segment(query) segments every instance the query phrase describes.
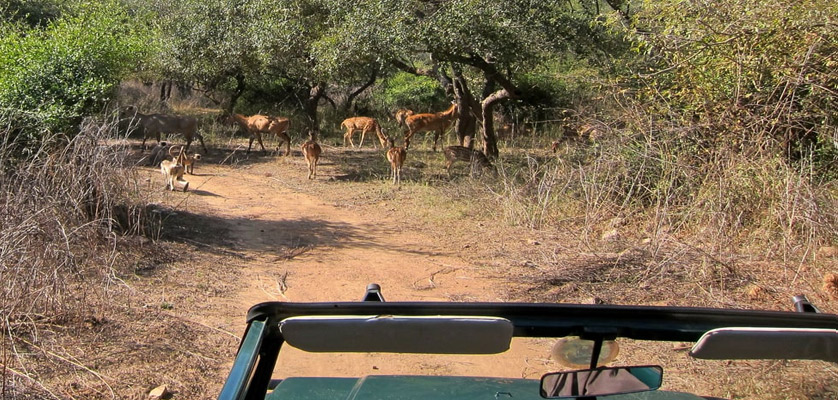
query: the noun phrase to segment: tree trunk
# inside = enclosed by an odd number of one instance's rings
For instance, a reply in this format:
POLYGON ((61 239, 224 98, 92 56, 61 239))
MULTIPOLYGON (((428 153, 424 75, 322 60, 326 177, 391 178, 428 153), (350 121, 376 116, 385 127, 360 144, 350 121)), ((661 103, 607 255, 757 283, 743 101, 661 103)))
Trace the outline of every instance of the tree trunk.
POLYGON ((172 85, 172 81, 168 80, 161 82, 160 98, 159 96, 159 98, 161 103, 166 103, 171 97, 172 85))
POLYGON ((377 79, 379 69, 376 65, 373 69, 369 80, 364 83, 360 88, 349 94, 346 102, 343 108, 344 111, 348 111, 351 107, 353 103, 355 98, 368 88, 374 84, 377 79))
POLYGON ((304 106, 305 113, 308 117, 308 130, 309 140, 316 141, 319 135, 319 124, 317 114, 318 105, 320 100, 325 94, 325 83, 321 82, 310 89, 309 96, 305 103, 305 108, 304 106))
POLYGON ((485 155, 491 158, 497 158, 499 154, 494 128, 493 109, 494 105, 500 101, 511 97, 510 93, 505 89, 501 89, 484 99, 482 103, 482 110, 483 116, 482 121, 483 129, 484 151, 485 155))
POLYGON ((232 114, 236 104, 238 100, 244 92, 246 88, 245 78, 242 73, 237 73, 235 77, 237 84, 235 91, 231 97, 230 102, 226 111, 228 114, 232 114))
POLYGON ((459 145, 473 148, 473 141, 476 129, 477 120, 481 112, 479 105, 469 89, 467 82, 463 76, 461 68, 452 64, 452 69, 454 73, 454 82, 453 86, 454 92, 458 106, 458 117, 455 126, 455 130, 458 139, 459 145))

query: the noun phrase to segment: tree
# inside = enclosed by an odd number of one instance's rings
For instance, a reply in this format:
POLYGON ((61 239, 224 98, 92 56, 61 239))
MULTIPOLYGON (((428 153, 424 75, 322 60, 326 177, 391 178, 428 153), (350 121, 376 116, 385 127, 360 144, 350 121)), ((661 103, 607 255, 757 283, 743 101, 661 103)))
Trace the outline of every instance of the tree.
MULTIPOLYGON (((375 41, 380 44, 389 64, 404 71, 438 79, 443 87, 456 98, 460 114, 456 129, 461 143, 474 134, 475 127, 480 127, 485 151, 488 156, 497 156, 498 152, 493 126, 493 112, 495 105, 504 100, 517 98, 522 92, 515 83, 516 76, 549 59, 559 52, 590 47, 597 33, 589 27, 590 15, 573 10, 569 3, 556 1, 536 2, 518 0, 503 2, 484 0, 453 0, 444 2, 392 0, 386 3, 392 14, 382 24, 386 27, 375 41), (422 62, 423 55, 429 55, 430 63, 422 62), (482 88, 478 98, 473 86, 482 88)), ((366 21, 367 26, 375 21, 366 21)))
POLYGON ((83 116, 99 112, 114 93, 113 89, 119 82, 149 52, 148 43, 149 32, 116 1, 104 1, 93 3, 83 3, 67 10, 59 17, 43 25, 30 28, 21 27, 7 30, 0 39, 0 102, 20 138, 29 140, 32 145, 37 145, 42 133, 47 132, 72 134, 83 116))
POLYGON ((838 48, 838 25, 833 21, 838 12, 838 4, 827 0, 781 3, 762 0, 747 2, 723 0, 712 3, 677 3, 646 1, 635 25, 642 34, 644 48, 650 56, 645 78, 654 84, 654 95, 663 97, 678 109, 684 110, 685 119, 698 119, 707 128, 704 133, 710 141, 721 132, 730 134, 722 142, 733 142, 743 149, 762 151, 768 146, 793 156, 816 142, 830 142, 838 124, 838 78, 835 72, 835 53, 838 48), (771 140, 780 146, 770 146, 771 140))

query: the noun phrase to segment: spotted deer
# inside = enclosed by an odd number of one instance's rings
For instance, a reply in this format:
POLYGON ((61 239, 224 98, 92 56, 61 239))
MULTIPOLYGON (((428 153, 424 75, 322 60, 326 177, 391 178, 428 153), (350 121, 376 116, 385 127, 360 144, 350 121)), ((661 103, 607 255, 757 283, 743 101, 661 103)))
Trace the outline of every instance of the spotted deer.
POLYGON ((400 184, 402 167, 406 158, 406 150, 402 147, 396 147, 393 138, 388 139, 389 148, 386 154, 387 158, 390 163, 392 172, 393 184, 400 184))
MULTIPOLYGON (((384 133, 378 121, 373 118, 367 117, 352 117, 344 120, 341 124, 341 128, 346 129, 346 133, 344 135, 344 147, 349 142, 354 149, 355 147, 352 137, 356 131, 361 131, 361 140, 358 146, 362 148, 365 136, 368 132, 375 132, 382 147, 386 146, 387 137, 384 133)), ((377 147, 374 141, 372 146, 377 147)))
POLYGON ((405 124, 408 130, 405 133, 405 149, 409 149, 411 139, 417 132, 434 132, 434 143, 432 149, 436 151, 439 137, 446 132, 458 115, 458 109, 456 104, 452 104, 450 108, 443 112, 431 113, 426 113, 410 115, 405 118, 405 124))
POLYGON ((320 155, 322 151, 320 145, 313 141, 309 140, 302 144, 301 147, 302 152, 308 164, 309 172, 308 179, 314 179, 316 176, 317 163, 318 163, 320 155))
POLYGON ((398 109, 394 114, 398 126, 405 126, 405 122, 406 118, 415 114, 415 112, 411 110, 407 109, 398 109))
POLYGON ((281 117, 274 117, 263 115, 256 115, 246 116, 234 113, 227 116, 225 122, 229 125, 235 123, 244 131, 250 135, 249 144, 247 153, 249 153, 255 139, 258 143, 264 153, 266 151, 263 142, 262 133, 271 133, 276 135, 278 140, 277 149, 279 153, 280 145, 286 143, 286 156, 290 155, 290 138, 287 134, 290 124, 290 119, 281 117))

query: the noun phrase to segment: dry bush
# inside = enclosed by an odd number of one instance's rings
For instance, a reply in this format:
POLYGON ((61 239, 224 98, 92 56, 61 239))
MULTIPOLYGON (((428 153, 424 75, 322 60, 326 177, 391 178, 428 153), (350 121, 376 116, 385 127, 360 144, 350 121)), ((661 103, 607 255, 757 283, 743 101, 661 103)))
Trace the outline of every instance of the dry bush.
POLYGON ((37 376, 30 376, 31 366, 20 360, 22 354, 37 349, 41 340, 47 340, 55 329, 96 319, 110 302, 109 289, 115 281, 113 265, 117 255, 117 244, 124 233, 142 233, 146 228, 144 213, 137 196, 140 191, 130 185, 137 181, 126 162, 127 147, 105 144, 115 124, 100 124, 91 120, 84 123, 78 136, 70 139, 58 135, 45 139, 42 146, 26 157, 10 143, 3 143, 0 152, 2 196, 0 200, 0 315, 1 342, 0 362, 4 367, 4 375, 0 381, 0 393, 16 398, 49 391, 39 386, 37 376))

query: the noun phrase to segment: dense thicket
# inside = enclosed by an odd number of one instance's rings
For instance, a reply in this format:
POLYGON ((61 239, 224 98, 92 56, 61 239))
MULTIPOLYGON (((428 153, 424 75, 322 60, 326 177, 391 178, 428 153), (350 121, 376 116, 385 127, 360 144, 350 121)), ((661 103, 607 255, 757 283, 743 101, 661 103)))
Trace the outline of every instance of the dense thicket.
POLYGON ((20 142, 31 151, 39 147, 41 138, 50 134, 77 132, 83 116, 98 113, 114 94, 113 89, 125 75, 144 58, 148 36, 115 1, 87 2, 14 2, 1 9, 1 13, 12 17, 0 21, 0 114, 6 141, 20 142))

